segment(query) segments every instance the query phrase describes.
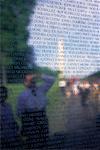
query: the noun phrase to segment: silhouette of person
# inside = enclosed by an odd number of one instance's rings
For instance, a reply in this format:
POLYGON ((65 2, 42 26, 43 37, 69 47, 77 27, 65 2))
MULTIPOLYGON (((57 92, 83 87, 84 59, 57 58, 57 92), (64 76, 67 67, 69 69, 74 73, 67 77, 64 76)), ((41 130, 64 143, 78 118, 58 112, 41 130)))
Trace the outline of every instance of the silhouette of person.
POLYGON ((90 85, 86 82, 88 81, 83 81, 82 85, 78 87, 80 92, 81 99, 81 103, 83 106, 87 105, 87 100, 90 93, 90 85))
POLYGON ((5 86, 1 86, 0 89, 0 112, 1 110, 0 117, 0 122, 1 120, 0 125, 1 125, 0 129, 0 133, 1 149, 16 149, 20 148, 20 141, 18 133, 18 129, 19 129, 17 124, 14 118, 13 113, 11 107, 6 101, 6 100, 8 96, 8 91, 6 87, 5 86))
POLYGON ((25 143, 25 147, 29 149, 29 148, 40 149, 46 148, 47 150, 47 143, 49 135, 48 122, 48 120, 46 114, 47 99, 46 94, 49 89, 52 85, 55 79, 49 76, 43 75, 42 78, 44 81, 44 83, 40 86, 36 86, 36 84, 34 80, 33 81, 33 76, 32 74, 28 74, 25 76, 24 83, 24 84, 26 88, 19 96, 18 98, 17 113, 20 119, 21 119, 22 125, 22 136, 25 136, 26 138, 25 143))

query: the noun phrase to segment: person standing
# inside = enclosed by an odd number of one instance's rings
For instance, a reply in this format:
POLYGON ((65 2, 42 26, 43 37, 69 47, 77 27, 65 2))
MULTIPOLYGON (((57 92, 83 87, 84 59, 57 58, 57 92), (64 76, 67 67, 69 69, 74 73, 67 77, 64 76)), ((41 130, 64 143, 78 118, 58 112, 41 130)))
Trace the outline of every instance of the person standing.
POLYGON ((14 117, 11 106, 6 102, 8 95, 8 91, 6 87, 5 86, 1 86, 0 89, 0 145, 2 150, 4 149, 4 150, 8 149, 7 150, 9 149, 10 150, 10 149, 17 150, 21 149, 21 142, 19 134, 19 128, 14 118, 14 117))
POLYGON ((84 106, 88 105, 87 104, 88 97, 90 93, 90 85, 87 81, 83 81, 83 84, 82 82, 78 88, 80 92, 81 100, 81 104, 84 106))
POLYGON ((17 113, 18 116, 21 120, 22 126, 21 130, 22 136, 24 136, 26 138, 25 143, 26 143, 25 147, 29 149, 42 149, 46 148, 47 150, 47 143, 49 135, 48 121, 46 113, 47 99, 46 94, 49 89, 52 85, 54 81, 54 78, 49 76, 43 75, 42 74, 42 78, 44 82, 41 86, 37 86, 34 80, 33 81, 33 76, 32 74, 28 74, 25 76, 24 83, 26 89, 20 94, 18 98, 17 113))

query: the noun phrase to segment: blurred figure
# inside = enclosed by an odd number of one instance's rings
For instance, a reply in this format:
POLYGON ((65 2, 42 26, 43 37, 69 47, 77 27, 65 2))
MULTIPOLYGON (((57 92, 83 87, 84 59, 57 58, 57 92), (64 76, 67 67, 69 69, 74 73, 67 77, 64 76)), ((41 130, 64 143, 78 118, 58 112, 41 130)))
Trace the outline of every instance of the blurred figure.
POLYGON ((69 79, 66 84, 65 93, 66 98, 70 98, 72 93, 71 91, 71 87, 69 79))
POLYGON ((87 104, 88 97, 90 93, 90 85, 88 81, 83 81, 79 86, 78 88, 80 92, 81 99, 81 103, 83 106, 87 104))
POLYGON ((95 107, 96 113, 98 113, 99 112, 100 114, 100 87, 99 83, 95 82, 94 82, 91 87, 91 100, 92 100, 95 107))
POLYGON ((8 91, 6 87, 2 86, 0 88, 0 112, 1 110, 0 115, 0 122, 1 120, 0 125, 1 123, 0 132, 0 139, 1 149, 7 150, 10 149, 8 150, 13 149, 13 150, 17 149, 17 150, 19 149, 21 145, 19 144, 20 142, 18 132, 18 127, 16 122, 15 121, 11 107, 6 101, 6 100, 8 96, 8 91))
POLYGON ((93 94, 93 99, 97 99, 98 100, 99 99, 100 89, 99 84, 95 82, 94 81, 92 88, 93 86, 92 96, 93 94))
POLYGON ((79 93, 79 88, 78 90, 79 82, 80 81, 76 81, 73 86, 72 89, 74 95, 77 96, 79 93))
POLYGON ((41 149, 41 150, 45 148, 47 149, 47 145, 49 134, 48 124, 48 120, 46 115, 46 111, 47 101, 46 94, 49 89, 52 85, 54 81, 55 80, 51 77, 44 75, 43 74, 42 78, 44 81, 44 83, 40 86, 38 87, 35 82, 34 78, 32 74, 28 74, 25 76, 24 83, 24 84, 26 88, 19 96, 18 100, 17 111, 18 116, 21 120, 22 124, 22 130, 21 128, 22 134, 22 136, 26 138, 25 143, 26 144, 25 147, 27 149, 41 149))

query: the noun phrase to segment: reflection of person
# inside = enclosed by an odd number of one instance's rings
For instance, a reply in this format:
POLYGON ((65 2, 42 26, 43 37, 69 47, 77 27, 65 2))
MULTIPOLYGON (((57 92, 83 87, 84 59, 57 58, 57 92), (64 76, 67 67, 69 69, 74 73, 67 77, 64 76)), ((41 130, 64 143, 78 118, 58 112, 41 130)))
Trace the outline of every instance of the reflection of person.
POLYGON ((18 116, 21 118, 22 124, 22 135, 26 137, 26 146, 29 150, 29 148, 34 148, 39 149, 41 146, 41 149, 45 147, 46 147, 47 143, 48 135, 48 122, 46 114, 46 110, 47 102, 46 93, 53 83, 54 81, 54 79, 50 77, 46 76, 42 76, 43 81, 44 79, 44 84, 38 87, 33 80, 33 76, 31 74, 27 74, 29 75, 26 75, 24 80, 24 84, 26 88, 20 95, 18 99, 18 103, 17 112, 18 116))
POLYGON ((74 95, 77 96, 79 94, 78 83, 77 81, 76 83, 74 83, 72 88, 73 92, 74 95))
POLYGON ((90 86, 88 82, 84 81, 82 84, 81 83, 79 87, 78 87, 80 92, 81 100, 82 105, 86 105, 88 97, 90 93, 90 86))
POLYGON ((95 100, 99 100, 100 88, 98 83, 94 82, 93 85, 93 89, 92 93, 93 97, 95 100))
POLYGON ((14 118, 11 107, 10 106, 6 101, 8 93, 7 88, 3 86, 1 86, 0 89, 0 112, 1 110, 0 115, 0 122, 1 126, 0 131, 0 138, 1 138, 0 140, 2 149, 17 149, 19 146, 18 128, 18 127, 14 119, 14 118))

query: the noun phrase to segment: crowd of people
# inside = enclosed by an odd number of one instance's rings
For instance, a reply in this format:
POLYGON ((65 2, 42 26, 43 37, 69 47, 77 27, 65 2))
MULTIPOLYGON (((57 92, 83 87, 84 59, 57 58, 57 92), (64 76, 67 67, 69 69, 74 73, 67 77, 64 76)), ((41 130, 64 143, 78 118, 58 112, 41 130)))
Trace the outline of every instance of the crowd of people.
POLYGON ((94 82, 90 84, 87 80, 79 81, 79 80, 73 83, 70 83, 68 80, 67 85, 67 87, 66 85, 65 92, 66 96, 69 97, 72 95, 76 96, 79 95, 80 95, 81 99, 81 101, 83 105, 86 104, 87 99, 90 98, 95 100, 95 99, 99 100, 100 98, 100 86, 99 82, 94 82))
MULTIPOLYGON (((0 110, 1 108, 0 119, 1 123, 0 134, 1 148, 4 149, 22 149, 39 149, 43 149, 47 150, 48 148, 49 131, 48 120, 46 113, 47 99, 46 94, 49 89, 52 85, 54 83, 55 79, 54 77, 44 75, 41 77, 44 82, 39 86, 37 86, 35 79, 36 77, 32 74, 26 74, 24 78, 24 82, 25 90, 21 92, 17 99, 17 104, 16 115, 17 117, 20 121, 21 125, 20 128, 15 118, 12 109, 10 105, 7 101, 8 95, 8 91, 7 87, 3 86, 0 86, 0 110)), ((80 81, 74 82, 74 84, 69 83, 71 82, 67 82, 67 84, 65 92, 66 96, 69 97, 72 95, 77 96, 75 95, 80 95, 81 99, 81 103, 82 105, 86 105, 87 104, 87 100, 90 95, 95 99, 99 99, 100 97, 100 85, 96 82, 91 84, 87 81, 85 80, 84 81, 80 81)))
POLYGON ((19 127, 17 122, 15 120, 12 109, 10 105, 6 100, 7 100, 8 96, 8 91, 7 87, 3 86, 0 87, 0 102, 1 112, 0 116, 1 122, 0 134, 1 148, 4 149, 22 149, 20 150, 25 149, 39 149, 47 149, 48 145, 47 143, 48 143, 49 134, 48 119, 46 113, 47 99, 46 94, 48 90, 52 85, 54 81, 54 78, 49 76, 43 75, 42 78, 44 82, 39 86, 36 85, 33 74, 27 74, 26 76, 25 74, 24 82, 25 90, 18 96, 17 103, 17 108, 16 113, 21 123, 21 126, 19 127))

